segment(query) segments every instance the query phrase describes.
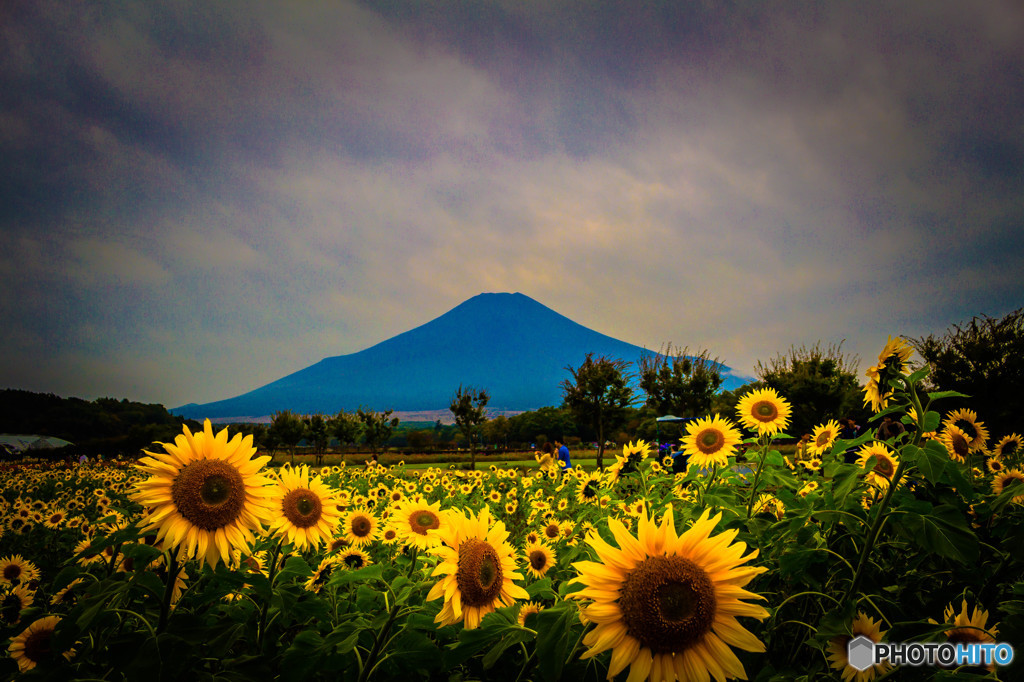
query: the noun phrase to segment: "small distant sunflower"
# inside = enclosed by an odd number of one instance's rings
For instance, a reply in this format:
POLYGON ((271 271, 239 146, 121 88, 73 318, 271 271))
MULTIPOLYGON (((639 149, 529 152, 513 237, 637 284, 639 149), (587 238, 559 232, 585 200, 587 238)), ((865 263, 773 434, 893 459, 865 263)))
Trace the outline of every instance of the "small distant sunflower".
POLYGON ((601 491, 600 485, 601 479, 600 473, 595 471, 590 473, 579 479, 578 486, 575 498, 580 504, 594 504, 598 502, 601 491))
POLYGON ((961 463, 965 462, 966 458, 970 453, 970 438, 961 428, 949 422, 943 429, 939 438, 940 442, 945 446, 950 458, 961 463))
POLYGON ((279 475, 280 480, 274 491, 271 503, 276 517, 269 523, 271 535, 280 535, 302 552, 308 548, 315 549, 331 540, 340 518, 333 492, 318 476, 311 478, 309 468, 305 465, 295 468, 283 468, 279 475))
POLYGON ((741 434, 729 420, 716 414, 712 417, 701 418, 687 425, 687 435, 681 439, 683 450, 683 456, 688 456, 688 466, 706 469, 712 465, 727 466, 729 456, 735 454, 737 445, 742 439, 741 434))
POLYGON ((851 624, 852 636, 844 635, 830 639, 827 647, 830 664, 833 669, 842 671, 841 675, 843 682, 867 682, 891 669, 891 665, 886 661, 875 665, 863 671, 859 671, 849 664, 848 653, 848 642, 859 636, 865 636, 876 644, 881 642, 886 633, 880 629, 881 621, 876 622, 861 611, 851 624))
POLYGON ((986 467, 990 473, 997 474, 1006 470, 1006 466, 1001 459, 995 457, 991 457, 986 460, 986 467))
POLYGON ((754 514, 762 513, 766 513, 771 515, 780 520, 784 514, 785 510, 784 504, 776 496, 766 493, 759 495, 753 506, 752 510, 754 514))
POLYGON ((829 452, 840 432, 840 426, 836 421, 830 419, 827 423, 817 426, 813 431, 810 443, 808 445, 808 452, 813 455, 822 456, 829 452))
POLYGON ((444 597, 444 604, 434 620, 442 627, 463 621, 465 629, 476 629, 485 615, 494 611, 497 606, 512 606, 516 599, 529 599, 529 594, 512 580, 523 579, 522 574, 515 572, 517 561, 514 548, 508 543, 508 533, 503 522, 492 520, 488 507, 484 507, 477 516, 463 512, 450 511, 446 515, 446 525, 439 531, 443 544, 427 550, 440 557, 441 561, 434 569, 432 576, 442 576, 426 596, 428 601, 444 597))
POLYGON ((899 337, 894 338, 890 336, 878 357, 878 364, 868 369, 866 375, 870 378, 864 389, 865 394, 864 405, 870 405, 876 414, 886 407, 893 393, 888 381, 904 373, 906 364, 913 352, 912 347, 903 339, 899 337))
POLYGON ((144 534, 156 531, 158 541, 166 538, 170 548, 184 545, 188 559, 193 557, 215 568, 219 561, 229 561, 231 548, 246 550, 270 515, 265 498, 273 494, 268 485, 272 482, 259 473, 269 456, 255 457, 252 435, 243 436, 237 433, 229 442, 227 428, 214 435, 210 421, 205 420, 204 430, 193 435, 186 425, 173 444, 162 443, 165 453, 147 452, 136 467, 150 478, 136 483, 130 498, 147 509, 139 523, 144 534))
MULTIPOLYGON (((60 616, 48 616, 35 621, 17 636, 13 638, 8 649, 11 657, 16 661, 19 667, 19 672, 23 673, 33 669, 39 664, 55 661, 58 652, 54 651, 51 645, 51 641, 54 631, 61 620, 60 616)), ((69 661, 75 656, 74 648, 59 654, 69 661)))
POLYGON ((623 477, 639 470, 640 463, 649 457, 652 451, 652 446, 644 440, 636 440, 638 441, 630 442, 623 446, 622 454, 616 456, 616 460, 608 469, 609 475, 613 481, 618 481, 623 477))
POLYGON ((357 570, 368 566, 373 563, 369 555, 357 548, 350 548, 339 555, 337 560, 339 564, 343 565, 350 570, 357 570))
POLYGON ((1021 435, 1014 433, 1002 438, 993 449, 992 456, 999 459, 1005 459, 1012 458, 1021 453, 1024 440, 1021 435))
POLYGON ((759 434, 774 434, 787 427, 791 411, 791 407, 788 401, 780 396, 773 388, 753 390, 742 397, 737 406, 737 413, 740 423, 746 428, 759 434))
POLYGON ((370 543, 376 538, 378 527, 377 519, 372 513, 365 509, 354 509, 347 514, 342 524, 343 536, 351 545, 361 547, 370 543))
POLYGON ((586 561, 573 563, 580 575, 571 581, 585 586, 571 598, 589 600, 581 615, 597 626, 582 639, 588 650, 580 657, 586 659, 612 648, 608 680, 630 666, 630 680, 655 679, 700 679, 734 677, 746 680, 745 670, 730 646, 757 652, 766 651, 763 643, 737 622, 738 615, 763 619, 769 615, 765 608, 741 600, 761 597, 743 589, 748 582, 767 568, 741 566, 757 556, 756 550, 744 556, 745 543, 731 543, 738 531, 728 530, 713 538, 709 536, 722 515, 709 518, 710 511, 706 509, 692 527, 681 535, 676 534, 672 507, 668 504, 660 525, 645 515, 639 518, 637 538, 630 534, 617 519, 608 518, 608 525, 620 547, 614 547, 593 533, 585 540, 596 552, 600 562, 586 561))
POLYGON ((541 529, 540 535, 550 541, 554 541, 560 538, 562 533, 561 528, 561 523, 557 521, 553 520, 544 525, 541 529))
POLYGON ((381 532, 380 539, 382 543, 391 545, 399 543, 400 535, 397 529, 392 525, 387 525, 381 532))
POLYGON ((556 551, 543 542, 527 545, 525 552, 528 573, 538 579, 543 577, 547 572, 556 562, 556 551))
POLYGON ((960 409, 946 415, 945 425, 955 425, 965 434, 969 441, 970 453, 984 449, 989 437, 989 433, 983 422, 979 421, 975 411, 967 409, 960 409))
POLYGON ((406 501, 394 506, 394 523, 400 539, 403 543, 424 549, 438 545, 441 541, 438 532, 431 533, 430 531, 440 531, 444 522, 440 503, 412 502, 406 501))
POLYGON ((45 513, 43 521, 45 527, 51 529, 59 529, 64 524, 67 519, 67 513, 65 509, 57 508, 45 513))
POLYGON ((39 569, 30 561, 24 558, 20 555, 11 555, 0 559, 0 585, 10 584, 11 585, 17 585, 21 583, 28 583, 39 578, 39 569))
POLYGON ((1008 469, 996 475, 992 483, 992 490, 995 495, 999 495, 1008 489, 1019 491, 1019 494, 1015 494, 1012 498, 1012 502, 1021 504, 1024 503, 1024 472, 1018 469, 1008 469))
POLYGON ((869 485, 883 490, 889 486, 899 464, 899 458, 883 443, 876 441, 859 448, 857 464, 862 468, 866 466, 871 456, 876 458, 874 466, 865 476, 865 480, 869 485))
POLYGON ((816 491, 819 487, 819 483, 816 481, 809 481, 802 486, 796 493, 801 497, 805 497, 810 494, 816 491))
POLYGON ((544 609, 544 606, 536 602, 527 602, 520 607, 517 617, 517 621, 521 627, 527 628, 527 618, 538 613, 544 609))

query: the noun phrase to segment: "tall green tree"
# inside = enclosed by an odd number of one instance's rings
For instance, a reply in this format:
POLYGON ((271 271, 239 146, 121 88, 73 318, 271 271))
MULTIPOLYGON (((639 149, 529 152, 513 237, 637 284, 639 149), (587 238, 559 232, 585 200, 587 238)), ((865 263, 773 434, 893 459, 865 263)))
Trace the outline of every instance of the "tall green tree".
POLYGON ((711 359, 708 350, 702 350, 694 355, 690 354, 687 347, 673 351, 669 343, 659 354, 646 354, 640 358, 638 365, 639 386, 646 395, 645 405, 652 408, 662 416, 670 414, 681 417, 697 417, 705 415, 710 411, 713 397, 722 385, 721 363, 718 358, 711 359))
POLYGON ((273 435, 274 439, 288 449, 291 462, 294 466, 294 457, 297 444, 305 436, 305 426, 301 418, 289 410, 284 410, 273 413, 270 431, 273 435))
POLYGON ((863 393, 857 376, 858 358, 845 356, 841 351, 842 343, 822 348, 820 342, 811 347, 793 345, 786 354, 780 354, 765 363, 757 361, 755 372, 759 380, 756 387, 774 389, 793 406, 788 433, 797 436, 811 432, 815 426, 829 419, 839 419, 850 416, 863 425, 869 415, 863 405, 863 393))
POLYGON ((363 427, 363 423, 357 414, 348 412, 344 410, 341 410, 329 420, 329 429, 332 435, 338 439, 339 443, 343 446, 355 443, 359 440, 363 427))
POLYGON ((486 420, 486 406, 490 397, 488 392, 484 389, 477 389, 460 385, 452 399, 449 408, 455 419, 456 425, 467 441, 470 449, 471 459, 471 469, 475 471, 476 459, 476 451, 474 445, 474 437, 477 430, 486 420))
POLYGON ((603 469, 603 459, 606 429, 621 421, 626 408, 634 402, 634 392, 630 384, 632 377, 628 371, 629 363, 623 360, 612 359, 602 356, 595 360, 592 353, 588 353, 579 367, 566 366, 572 378, 562 381, 563 403, 580 421, 589 423, 595 429, 598 444, 597 463, 599 469, 603 469))
POLYGON ((376 460, 378 448, 390 439, 395 429, 400 423, 398 417, 392 417, 393 410, 379 412, 360 407, 356 414, 362 426, 362 435, 365 442, 370 448, 372 456, 376 460))
POLYGON ((944 409, 967 407, 976 411, 994 439, 1015 432, 1020 433, 1024 425, 1021 415, 1024 405, 1024 307, 997 319, 986 316, 976 316, 966 323, 953 325, 942 335, 908 340, 931 370, 928 380, 934 390, 959 392, 968 395, 969 399, 950 399, 944 403, 944 409))
POLYGON ((508 418, 503 415, 499 415, 486 421, 483 425, 482 434, 491 443, 495 445, 499 445, 504 449, 508 450, 508 440, 510 432, 510 423, 508 418))

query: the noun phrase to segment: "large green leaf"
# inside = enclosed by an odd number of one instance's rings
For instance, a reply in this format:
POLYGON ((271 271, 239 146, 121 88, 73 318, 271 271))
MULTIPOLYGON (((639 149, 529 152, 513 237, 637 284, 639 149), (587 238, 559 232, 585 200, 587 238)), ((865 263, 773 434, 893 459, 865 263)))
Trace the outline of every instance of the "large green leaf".
POLYGON ((911 513, 895 515, 892 523, 905 537, 926 550, 965 563, 975 562, 979 556, 979 547, 977 537, 969 528, 962 512, 952 505, 939 505, 926 514, 911 513))

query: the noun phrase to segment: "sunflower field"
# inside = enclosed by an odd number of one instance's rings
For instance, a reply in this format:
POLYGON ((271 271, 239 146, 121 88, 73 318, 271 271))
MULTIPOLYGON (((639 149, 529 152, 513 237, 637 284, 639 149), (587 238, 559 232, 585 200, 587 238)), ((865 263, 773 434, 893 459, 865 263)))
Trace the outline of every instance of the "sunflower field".
POLYGON ((0 473, 0 676, 13 679, 148 680, 384 679, 481 680, 869 680, 1024 679, 1024 665, 894 666, 884 662, 859 671, 847 658, 847 642, 861 635, 875 642, 987 643, 1024 641, 1024 485, 1022 437, 991 433, 969 409, 942 411, 942 400, 957 394, 923 392, 924 370, 910 372, 907 343, 891 338, 868 373, 865 400, 876 416, 863 435, 843 440, 838 423, 826 419, 790 458, 780 453, 792 406, 772 390, 752 391, 741 399, 735 415, 710 415, 690 423, 681 444, 690 467, 677 475, 648 442, 631 442, 606 471, 562 470, 549 458, 537 469, 473 471, 376 466, 270 468, 246 436, 205 428, 155 445, 133 465, 7 466, 0 473), (903 428, 878 428, 886 416, 903 428))

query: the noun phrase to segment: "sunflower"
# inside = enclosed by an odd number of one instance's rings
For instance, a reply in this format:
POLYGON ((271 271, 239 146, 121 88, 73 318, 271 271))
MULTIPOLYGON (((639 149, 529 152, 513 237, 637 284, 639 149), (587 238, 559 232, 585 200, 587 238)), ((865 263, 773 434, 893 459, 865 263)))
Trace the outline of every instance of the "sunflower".
MULTIPOLYGON (((19 667, 19 672, 26 672, 33 669, 39 664, 53 661, 56 653, 52 650, 51 641, 54 631, 62 619, 58 616, 48 616, 35 621, 17 636, 13 638, 8 649, 11 657, 16 661, 19 667)), ((75 653, 74 648, 60 654, 69 662, 75 653)))
POLYGON ((848 642, 859 636, 864 636, 876 643, 881 642, 886 633, 880 629, 881 621, 876 622, 861 611, 851 624, 852 635, 843 635, 831 639, 828 644, 828 657, 832 668, 842 671, 841 677, 843 681, 867 682, 874 679, 877 674, 884 674, 892 667, 886 660, 863 671, 859 671, 848 663, 848 642))
POLYGON ((808 481, 797 491, 797 495, 805 498, 811 493, 815 492, 819 487, 819 483, 816 481, 808 481))
POLYGON ((986 460, 986 467, 990 473, 995 474, 1003 472, 1006 468, 1004 463, 999 458, 991 457, 986 460))
POLYGON ((66 586, 57 592, 51 599, 50 606, 64 605, 73 606, 77 601, 80 592, 84 592, 84 587, 82 578, 75 578, 66 586), (83 585, 80 589, 79 585, 83 585))
POLYGON ((400 540, 406 544, 425 549, 438 545, 440 541, 440 535, 429 531, 440 531, 444 523, 440 503, 436 502, 432 504, 424 502, 403 502, 394 506, 394 523, 400 540))
POLYGON ((868 369, 866 374, 870 379, 864 389, 865 394, 864 405, 870 405, 876 414, 886 407, 893 391, 889 385, 889 381, 903 373, 905 364, 913 353, 911 346, 903 339, 899 337, 894 338, 890 336, 878 357, 878 364, 868 369))
POLYGON ((206 419, 203 431, 193 435, 186 425, 173 444, 162 443, 165 453, 147 452, 136 467, 150 477, 135 484, 135 492, 128 497, 147 509, 139 523, 144 534, 156 531, 158 540, 168 539, 169 550, 183 544, 186 558, 194 557, 214 568, 219 561, 228 561, 232 547, 246 551, 270 515, 265 498, 273 494, 269 480, 259 473, 269 456, 254 457, 253 436, 236 434, 229 442, 227 428, 214 435, 210 421, 206 419))
POLYGON ((887 488, 891 481, 899 464, 899 458, 882 442, 877 441, 862 446, 858 452, 857 464, 862 468, 868 466, 868 460, 873 457, 876 459, 874 466, 865 476, 865 481, 871 486, 881 489, 887 488))
POLYGON ((752 510, 754 514, 765 513, 772 515, 777 519, 781 519, 785 511, 784 503, 775 496, 767 493, 764 493, 759 495, 753 506, 752 510))
POLYGON ((1000 495, 1007 489, 1016 490, 1020 493, 1012 496, 1012 502, 1017 503, 1024 503, 1024 472, 1018 469, 1008 469, 996 475, 992 483, 992 490, 995 495, 1000 495))
POLYGON ((339 523, 340 518, 333 492, 318 475, 311 479, 309 469, 305 464, 294 469, 287 467, 281 469, 278 483, 271 503, 276 516, 270 523, 269 531, 273 535, 280 535, 303 552, 308 548, 317 549, 320 545, 330 541, 339 523))
POLYGON ((9 624, 14 625, 20 620, 21 612, 33 604, 35 597, 35 593, 29 589, 25 584, 15 586, 7 586, 0 595, 0 619, 9 624))
POLYGON ((993 449, 992 456, 999 459, 1010 458, 1016 456, 1021 452, 1023 439, 1021 435, 1014 433, 1002 438, 993 449))
POLYGON ((840 426, 836 421, 831 419, 826 423, 815 427, 811 436, 811 440, 807 448, 809 453, 820 457, 830 451, 834 443, 840 432, 840 426))
POLYGON ((39 569, 30 561, 24 558, 20 555, 10 555, 0 560, 0 585, 10 584, 11 585, 17 585, 20 583, 28 583, 39 578, 39 569))
POLYGON ((774 434, 787 427, 791 411, 791 407, 788 401, 783 398, 772 388, 753 390, 742 397, 737 406, 737 413, 740 423, 746 428, 759 434, 774 434))
POLYGON ((562 534, 562 524, 555 520, 551 520, 541 528, 540 535, 547 540, 554 541, 558 540, 562 534))
POLYGON ((746 679, 744 668, 729 646, 764 653, 765 645, 736 621, 739 615, 763 619, 770 614, 760 606, 744 602, 743 598, 762 598, 742 588, 767 568, 740 566, 757 556, 757 549, 742 557, 746 544, 732 542, 738 531, 730 530, 711 538, 710 534, 722 516, 721 512, 711 519, 706 509, 692 527, 681 535, 676 534, 671 503, 658 526, 645 514, 639 518, 637 538, 632 536, 617 519, 609 518, 608 525, 619 545, 617 549, 592 532, 585 541, 595 550, 601 562, 583 561, 572 564, 580 574, 570 582, 582 583, 585 587, 570 597, 591 601, 582 611, 582 617, 596 625, 582 640, 589 649, 580 658, 589 658, 612 648, 607 679, 611 679, 630 665, 629 679, 680 680, 734 677, 746 679))
POLYGON ((543 577, 547 572, 556 562, 556 553, 554 549, 542 542, 527 545, 525 552, 528 573, 538 579, 543 577))
POLYGON ((342 524, 343 536, 351 545, 360 547, 368 544, 376 538, 378 527, 378 522, 375 516, 369 511, 364 508, 351 510, 346 516, 342 524))
POLYGON ((316 570, 312 574, 308 580, 304 583, 304 588, 308 591, 318 594, 329 579, 334 569, 339 564, 339 559, 334 557, 327 557, 322 559, 316 570))
POLYGON ((651 455, 652 448, 650 444, 643 440, 638 440, 634 442, 630 442, 623 446, 622 454, 616 456, 616 460, 608 469, 608 473, 612 481, 617 481, 627 475, 638 471, 640 464, 651 455))
POLYGON ((544 610, 544 606, 536 602, 527 602, 520 607, 517 617, 517 621, 521 627, 527 628, 527 618, 544 610))
POLYGON ((984 449, 989 437, 989 433, 983 422, 979 421, 976 412, 968 409, 959 409, 947 415, 945 421, 946 425, 956 425, 968 437, 970 452, 974 452, 979 450, 984 449))
POLYGON ((446 514, 445 525, 439 530, 443 544, 427 550, 440 557, 441 561, 434 569, 432 576, 443 576, 428 593, 427 601, 444 597, 444 604, 434 621, 443 626, 463 621, 466 629, 476 629, 485 615, 495 610, 496 606, 512 606, 516 599, 529 599, 527 592, 512 581, 524 577, 515 571, 517 561, 514 548, 507 542, 508 533, 503 522, 492 520, 489 509, 485 506, 475 518, 471 513, 450 511, 446 514))
POLYGON ((340 554, 337 560, 340 565, 344 565, 347 569, 354 570, 360 569, 368 566, 373 563, 369 555, 357 548, 350 548, 340 554))
POLYGON ((970 447, 970 437, 960 428, 952 423, 948 423, 941 432, 939 440, 945 447, 951 459, 963 463, 971 452, 970 447))
MULTIPOLYGON (((960 613, 956 612, 951 602, 945 610, 943 624, 954 626, 944 631, 948 641, 954 644, 994 644, 998 635, 998 623, 987 627, 989 612, 976 605, 969 617, 966 599, 963 599, 960 613)), ((995 664, 991 662, 985 667, 990 671, 995 669, 995 664)), ((933 619, 929 619, 930 624, 938 624, 933 619)))
POLYGON ((723 466, 727 465, 729 456, 735 454, 737 445, 741 440, 741 434, 729 420, 717 415, 700 419, 687 425, 687 435, 681 439, 683 450, 682 456, 688 456, 688 468, 693 465, 699 469, 706 469, 712 465, 723 466))
POLYGON ((67 519, 67 512, 63 509, 58 508, 50 511, 44 516, 43 522, 45 527, 49 529, 59 529, 64 524, 67 519))

